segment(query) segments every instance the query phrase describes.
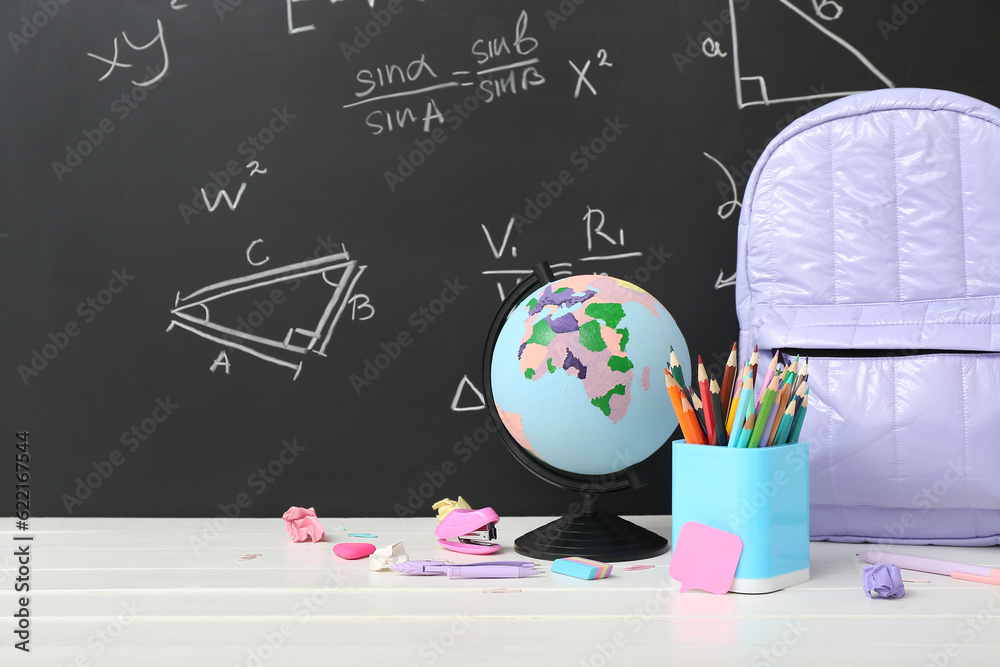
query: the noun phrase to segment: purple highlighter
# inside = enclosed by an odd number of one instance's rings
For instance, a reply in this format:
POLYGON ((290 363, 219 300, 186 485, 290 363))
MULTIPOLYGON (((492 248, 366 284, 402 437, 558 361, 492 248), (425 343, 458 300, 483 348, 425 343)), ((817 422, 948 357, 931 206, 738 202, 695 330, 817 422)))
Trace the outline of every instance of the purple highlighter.
POLYGON ((429 560, 413 560, 391 565, 389 569, 406 574, 421 575, 439 575, 446 574, 450 579, 459 578, 521 578, 531 576, 538 573, 533 562, 523 561, 495 561, 467 564, 455 564, 429 560))

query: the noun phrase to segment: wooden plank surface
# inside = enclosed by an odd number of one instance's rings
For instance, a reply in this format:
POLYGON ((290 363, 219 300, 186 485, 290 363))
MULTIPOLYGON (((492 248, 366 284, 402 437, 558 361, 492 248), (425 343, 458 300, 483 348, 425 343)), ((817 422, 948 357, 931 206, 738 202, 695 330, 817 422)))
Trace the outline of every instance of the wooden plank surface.
MULTIPOLYGON (((472 562, 477 558, 445 551, 433 540, 434 519, 324 518, 328 542, 292 544, 280 519, 115 519, 33 518, 30 533, 0 532, 6 545, 17 545, 13 538, 31 535, 31 654, 12 649, 17 565, 13 548, 4 548, 0 561, 0 600, 6 620, 3 665, 129 665, 240 666, 333 664, 340 665, 550 665, 587 666, 667 664, 728 665, 996 665, 1000 659, 1000 588, 914 573, 905 598, 870 601, 861 590, 862 564, 853 554, 872 545, 812 543, 810 582, 768 595, 712 595, 696 591, 680 593, 668 573, 670 553, 644 562, 658 567, 628 572, 622 562, 607 580, 583 581, 550 573, 547 563, 541 562, 542 575, 519 580, 453 580, 370 571, 366 560, 344 561, 331 554, 333 542, 363 541, 333 527, 379 535, 370 541, 380 546, 402 539, 410 557, 472 562), (236 560, 250 553, 262 554, 254 560, 236 560)), ((886 549, 1000 567, 1000 548, 890 547, 886 549)), ((495 559, 523 559, 511 549, 514 537, 547 521, 542 518, 504 518, 498 526, 504 550, 495 559)), ((632 517, 638 524, 669 536, 669 517, 632 517)))

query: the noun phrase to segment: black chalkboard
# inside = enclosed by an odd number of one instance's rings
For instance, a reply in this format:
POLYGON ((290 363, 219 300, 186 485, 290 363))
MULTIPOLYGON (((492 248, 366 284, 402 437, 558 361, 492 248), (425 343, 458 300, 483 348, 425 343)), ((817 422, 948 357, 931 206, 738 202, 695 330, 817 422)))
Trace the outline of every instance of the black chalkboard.
MULTIPOLYGON (((718 370, 736 333, 733 286, 738 199, 756 158, 776 132, 798 116, 842 94, 890 86, 942 87, 1000 104, 999 6, 993 1, 857 0, 557 0, 517 3, 492 0, 123 0, 94 2, 4 2, 0 109, 3 153, 0 278, 3 319, 0 423, 12 445, 19 431, 29 431, 32 514, 67 516, 278 516, 291 505, 315 506, 320 516, 429 515, 432 501, 457 494, 506 514, 560 514, 575 499, 522 470, 492 433, 480 397, 483 339, 503 295, 539 260, 573 273, 607 272, 642 285, 670 309, 694 352, 718 370)), ((642 466, 648 486, 601 500, 604 508, 623 513, 669 512, 669 451, 665 447, 642 466)))

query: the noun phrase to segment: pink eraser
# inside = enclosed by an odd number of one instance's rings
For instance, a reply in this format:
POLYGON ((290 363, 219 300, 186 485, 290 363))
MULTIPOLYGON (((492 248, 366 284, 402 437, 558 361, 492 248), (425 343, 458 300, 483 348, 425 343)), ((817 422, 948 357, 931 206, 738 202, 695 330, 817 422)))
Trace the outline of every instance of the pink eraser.
POLYGON ((690 521, 681 526, 674 549, 669 569, 671 577, 681 584, 680 588, 681 592, 694 588, 698 588, 716 594, 726 594, 731 587, 742 550, 742 541, 739 536, 696 522, 690 521))
POLYGON ((554 560, 551 569, 552 572, 586 580, 605 578, 611 573, 613 566, 599 561, 576 557, 562 558, 554 560))
POLYGON ((376 549, 375 545, 368 543, 338 543, 333 546, 333 553, 344 559, 353 560, 366 557, 373 553, 376 549))

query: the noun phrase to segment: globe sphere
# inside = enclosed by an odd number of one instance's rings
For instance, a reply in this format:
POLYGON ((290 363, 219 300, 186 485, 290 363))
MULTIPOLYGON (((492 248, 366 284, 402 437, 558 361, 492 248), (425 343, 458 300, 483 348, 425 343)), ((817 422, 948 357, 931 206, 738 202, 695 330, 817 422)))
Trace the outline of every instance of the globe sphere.
POLYGON ((670 313, 648 292, 629 282, 603 275, 578 275, 558 279, 537 289, 512 310, 498 335, 491 363, 491 386, 498 414, 516 442, 533 456, 551 466, 576 474, 599 475, 614 473, 645 460, 664 444, 678 424, 663 378, 672 346, 680 361, 685 377, 689 378, 690 360, 686 341, 670 313))

